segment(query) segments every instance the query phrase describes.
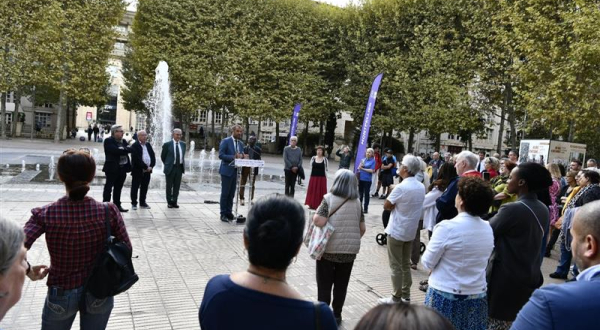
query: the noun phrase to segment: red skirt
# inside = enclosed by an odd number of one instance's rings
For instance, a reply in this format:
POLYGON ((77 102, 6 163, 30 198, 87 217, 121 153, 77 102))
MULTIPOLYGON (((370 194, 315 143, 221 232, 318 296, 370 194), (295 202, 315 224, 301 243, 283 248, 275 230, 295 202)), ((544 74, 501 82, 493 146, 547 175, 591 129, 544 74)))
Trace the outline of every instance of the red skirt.
POLYGON ((317 209, 323 200, 323 196, 327 193, 327 180, 325 176, 311 176, 309 181, 308 188, 305 201, 305 205, 307 205, 312 209, 317 209))

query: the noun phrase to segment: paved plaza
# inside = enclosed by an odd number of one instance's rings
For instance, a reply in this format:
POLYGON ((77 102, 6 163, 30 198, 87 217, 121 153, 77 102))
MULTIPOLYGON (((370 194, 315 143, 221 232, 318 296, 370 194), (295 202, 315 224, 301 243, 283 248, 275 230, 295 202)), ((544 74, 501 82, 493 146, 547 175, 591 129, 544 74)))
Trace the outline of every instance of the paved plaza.
MULTIPOLYGON (((211 174, 205 169, 206 173, 185 173, 179 200, 180 209, 167 209, 161 174, 154 174, 147 200, 152 209, 132 211, 122 214, 133 246, 133 262, 140 279, 129 291, 117 296, 108 329, 199 329, 198 312, 206 283, 212 276, 246 270, 248 263, 242 241, 243 226, 224 223, 219 220, 219 205, 211 202, 219 200, 218 173, 211 174)), ((48 141, 24 140, 2 141, 0 145, 0 162, 3 174, 0 178, 0 215, 23 224, 29 219, 32 208, 50 203, 64 195, 64 187, 56 182, 33 179, 36 163, 47 165, 51 156, 59 157, 62 151, 70 147, 88 147, 92 145, 102 153, 101 143, 78 142, 66 142, 56 145, 48 141), (26 161, 26 172, 10 171, 10 167, 18 169, 22 166, 22 160, 26 161)), ((367 231, 362 241, 362 246, 354 265, 344 309, 341 329, 352 329, 365 312, 375 306, 378 298, 390 296, 391 284, 386 248, 376 244, 375 236, 383 230, 381 222, 382 200, 371 199, 370 213, 366 217, 367 231)), ((5 330, 40 329, 41 313, 47 288, 45 280, 32 282, 26 278, 21 301, 10 310, 0 325, 5 330)), ((290 267, 287 274, 288 282, 308 300, 316 300, 315 261, 311 259, 303 245, 296 261, 290 267)), ((284 184, 280 177, 283 173, 281 155, 264 156, 267 165, 257 183, 256 197, 274 193, 283 193, 284 184)), ((32 264, 49 264, 49 257, 43 235, 33 246, 27 255, 32 264)), ((418 270, 412 272, 413 283, 411 297, 414 304, 423 304, 424 294, 418 290, 418 282, 428 276, 419 263, 418 270)), ((556 268, 558 253, 554 250, 551 258, 544 258, 543 270, 546 284, 559 282, 546 276, 556 268)), ((131 179, 129 175, 123 191, 122 199, 124 208, 130 208, 129 195, 131 179)), ((88 195, 98 200, 102 199, 102 180, 93 185, 88 195)), ((303 204, 308 181, 296 189, 296 199, 303 204)), ((337 164, 331 161, 327 184, 331 185, 337 164)), ((247 206, 240 208, 242 214, 247 214, 247 206)), ((72 329, 79 329, 77 318, 72 329)), ((303 161, 308 172, 308 158, 303 161)), ((422 238, 426 242, 426 232, 422 231, 422 238)), ((233 318, 237 310, 230 310, 233 318)))

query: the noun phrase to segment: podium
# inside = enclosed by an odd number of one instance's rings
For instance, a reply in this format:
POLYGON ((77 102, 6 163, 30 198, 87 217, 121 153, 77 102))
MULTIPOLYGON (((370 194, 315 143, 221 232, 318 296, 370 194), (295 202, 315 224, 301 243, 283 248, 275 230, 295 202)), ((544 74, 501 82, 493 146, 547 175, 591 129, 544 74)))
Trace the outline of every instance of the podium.
MULTIPOLYGON (((241 171, 243 167, 247 167, 251 168, 250 173, 249 187, 250 193, 254 187, 254 168, 260 168, 264 167, 265 162, 262 160, 240 159, 235 159, 233 164, 236 168, 236 183, 235 206, 235 211, 233 223, 244 223, 246 219, 244 216, 238 213, 239 199, 239 193, 241 177, 241 171)), ((249 203, 250 207, 253 203, 253 200, 251 198, 249 203)))

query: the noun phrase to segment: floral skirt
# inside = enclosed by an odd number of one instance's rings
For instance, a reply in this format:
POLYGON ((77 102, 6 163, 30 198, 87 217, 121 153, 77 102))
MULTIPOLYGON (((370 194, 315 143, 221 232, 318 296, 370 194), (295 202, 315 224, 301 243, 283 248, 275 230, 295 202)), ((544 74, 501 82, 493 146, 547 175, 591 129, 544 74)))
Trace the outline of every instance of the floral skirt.
POLYGON ((308 205, 310 209, 317 209, 321 203, 325 194, 327 194, 327 180, 325 176, 311 176, 309 182, 305 201, 305 205, 308 205))
POLYGON ((487 297, 485 293, 474 295, 456 295, 434 289, 429 287, 426 294, 425 301, 425 305, 437 311, 450 321, 456 329, 469 330, 473 329, 482 330, 487 330, 488 314, 488 308, 487 297))

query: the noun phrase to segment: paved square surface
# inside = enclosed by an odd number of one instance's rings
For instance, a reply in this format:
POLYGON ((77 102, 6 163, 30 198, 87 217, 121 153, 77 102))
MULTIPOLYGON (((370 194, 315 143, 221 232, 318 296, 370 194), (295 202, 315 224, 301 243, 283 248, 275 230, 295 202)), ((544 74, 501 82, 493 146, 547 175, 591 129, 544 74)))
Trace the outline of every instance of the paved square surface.
MULTIPOLYGON (((115 298, 115 304, 107 329, 199 329, 198 312, 206 283, 212 276, 245 270, 248 264, 242 241, 243 226, 227 224, 219 221, 219 205, 204 202, 219 200, 219 182, 205 169, 206 175, 199 179, 197 174, 186 174, 183 179, 185 184, 179 198, 180 209, 167 209, 161 175, 153 174, 153 185, 148 194, 149 210, 129 211, 123 215, 133 246, 134 264, 140 279, 131 289, 115 298)), ((56 145, 43 141, 16 140, 2 143, 0 150, 0 162, 4 170, 0 179, 0 215, 23 224, 29 219, 32 208, 50 203, 64 195, 64 187, 56 183, 30 181, 27 176, 28 170, 20 174, 23 180, 16 180, 5 167, 20 169, 23 159, 27 168, 34 172, 36 162, 46 165, 51 155, 57 157, 68 147, 90 146, 87 142, 75 142, 56 145)), ((376 243, 375 236, 383 230, 381 220, 382 200, 371 198, 370 213, 366 217, 367 231, 362 240, 361 250, 354 264, 343 314, 344 320, 340 329, 352 329, 365 312, 375 306, 378 298, 391 295, 391 283, 386 248, 376 243)), ((0 325, 4 330, 40 329, 41 315, 47 288, 45 280, 32 282, 26 278, 21 301, 10 310, 0 325)), ((308 300, 316 300, 317 293, 314 262, 303 245, 296 262, 287 271, 288 282, 308 300)), ((267 165, 256 187, 257 197, 273 193, 283 193, 284 187, 280 177, 283 173, 281 156, 266 156, 267 165)), ((43 235, 33 246, 27 255, 32 264, 49 264, 49 257, 43 235)), ((428 276, 419 263, 418 270, 412 272, 413 285, 410 296, 414 304, 423 304, 424 293, 418 290, 418 282, 428 276)), ((546 276, 556 268, 558 254, 555 250, 551 258, 545 258, 542 268, 546 284, 559 282, 546 276)), ((100 182, 92 186, 89 196, 101 201, 102 187, 100 182)), ((129 188, 131 177, 127 178, 122 197, 124 207, 129 208, 129 188)), ((303 204, 308 180, 302 186, 296 188, 296 199, 303 204)), ((331 161, 327 184, 331 185, 337 164, 331 161)), ((422 230, 422 241, 427 242, 427 232, 422 230)), ((95 147, 102 153, 102 145, 90 143, 95 147)), ((242 214, 247 214, 247 206, 239 208, 242 214)), ((77 318, 72 329, 80 329, 77 318)), ((311 215, 306 209, 307 219, 311 215)))

